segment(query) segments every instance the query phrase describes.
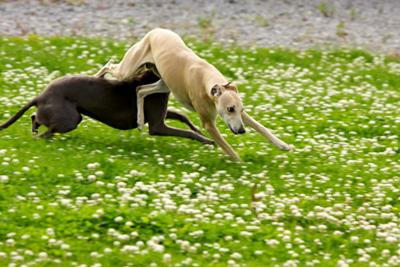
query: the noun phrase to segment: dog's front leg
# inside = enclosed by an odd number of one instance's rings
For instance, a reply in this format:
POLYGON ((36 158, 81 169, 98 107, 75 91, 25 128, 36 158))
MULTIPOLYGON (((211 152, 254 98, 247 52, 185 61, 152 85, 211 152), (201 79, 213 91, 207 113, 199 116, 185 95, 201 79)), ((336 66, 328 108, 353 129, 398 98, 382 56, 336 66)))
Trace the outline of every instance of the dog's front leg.
POLYGON ((277 137, 270 131, 258 122, 245 112, 242 113, 242 118, 245 124, 249 125, 251 127, 268 139, 270 142, 282 150, 288 151, 293 149, 292 148, 292 147, 281 140, 277 137))
POLYGON ((191 121, 188 117, 175 111, 168 109, 166 115, 166 119, 170 119, 177 120, 189 126, 189 128, 195 132, 196 132, 201 135, 203 135, 203 134, 191 121))
POLYGON ((144 114, 144 98, 148 95, 150 95, 156 93, 169 93, 170 91, 163 81, 164 80, 160 80, 154 83, 140 86, 136 88, 137 94, 137 119, 138 129, 141 130, 143 129, 145 119, 144 114))
POLYGON ((207 130, 214 140, 230 158, 235 161, 241 161, 240 157, 239 156, 233 149, 225 140, 221 135, 217 128, 216 127, 215 123, 214 123, 210 121, 207 121, 203 122, 203 123, 206 130, 207 130))

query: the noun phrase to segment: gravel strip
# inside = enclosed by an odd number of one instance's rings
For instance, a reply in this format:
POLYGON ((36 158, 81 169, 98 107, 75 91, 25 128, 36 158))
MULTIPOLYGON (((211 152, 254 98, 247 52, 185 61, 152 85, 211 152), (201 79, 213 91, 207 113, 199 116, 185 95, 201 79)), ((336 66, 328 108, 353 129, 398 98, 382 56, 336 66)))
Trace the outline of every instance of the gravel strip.
POLYGON ((143 36, 146 32, 155 27, 169 28, 183 35, 194 35, 199 38, 213 40, 224 43, 232 42, 245 46, 275 47, 279 46, 299 49, 321 47, 359 47, 370 50, 394 54, 400 53, 400 0, 339 0, 335 1, 323 0, 272 0, 268 1, 256 0, 241 1, 237 0, 219 0, 215 1, 185 0, 73 0, 32 0, 10 1, 0 0, 0 35, 17 36, 30 34, 49 35, 65 35, 98 36, 132 40, 143 36))

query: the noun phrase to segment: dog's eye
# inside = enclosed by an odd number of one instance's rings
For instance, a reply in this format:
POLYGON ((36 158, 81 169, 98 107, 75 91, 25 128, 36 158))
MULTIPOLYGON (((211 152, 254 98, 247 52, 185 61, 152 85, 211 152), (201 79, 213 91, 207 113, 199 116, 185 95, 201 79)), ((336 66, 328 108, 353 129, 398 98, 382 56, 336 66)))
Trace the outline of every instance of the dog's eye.
POLYGON ((230 114, 231 113, 235 112, 235 108, 233 107, 228 107, 227 110, 230 114))

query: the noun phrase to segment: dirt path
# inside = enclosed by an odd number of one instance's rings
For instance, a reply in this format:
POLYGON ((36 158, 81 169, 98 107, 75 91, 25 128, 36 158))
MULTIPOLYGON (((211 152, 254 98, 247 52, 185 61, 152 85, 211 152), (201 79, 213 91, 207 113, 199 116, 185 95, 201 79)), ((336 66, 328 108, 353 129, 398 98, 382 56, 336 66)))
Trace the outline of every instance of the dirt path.
POLYGON ((240 45, 277 46, 296 48, 304 48, 326 46, 362 47, 371 50, 392 53, 400 53, 400 0, 339 0, 335 1, 321 0, 276 0, 272 1, 250 0, 246 1, 232 0, 203 1, 173 0, 68 0, 34 0, 8 1, 0 0, 0 35, 24 35, 33 33, 43 35, 69 35, 102 36, 120 39, 141 37, 147 31, 155 27, 163 27, 172 29, 183 35, 188 34, 201 38, 211 38, 219 42, 234 42, 240 45))

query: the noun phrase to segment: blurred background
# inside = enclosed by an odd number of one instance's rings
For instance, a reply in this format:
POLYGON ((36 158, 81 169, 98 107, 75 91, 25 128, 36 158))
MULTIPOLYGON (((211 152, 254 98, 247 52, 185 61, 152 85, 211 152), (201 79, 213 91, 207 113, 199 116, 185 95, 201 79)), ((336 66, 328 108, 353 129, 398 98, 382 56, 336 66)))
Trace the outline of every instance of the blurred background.
POLYGON ((197 38, 225 43, 234 43, 245 46, 281 47, 298 48, 313 48, 330 46, 360 48, 393 54, 398 54, 400 50, 400 0, 338 0, 334 1, 322 0, 249 0, 245 1, 229 0, 206 1, 202 0, 22 0, 16 1, 0 0, 0 35, 17 36, 33 34, 44 35, 65 35, 98 36, 119 39, 136 39, 142 37, 146 32, 155 27, 169 28, 183 35, 193 35, 197 38))

